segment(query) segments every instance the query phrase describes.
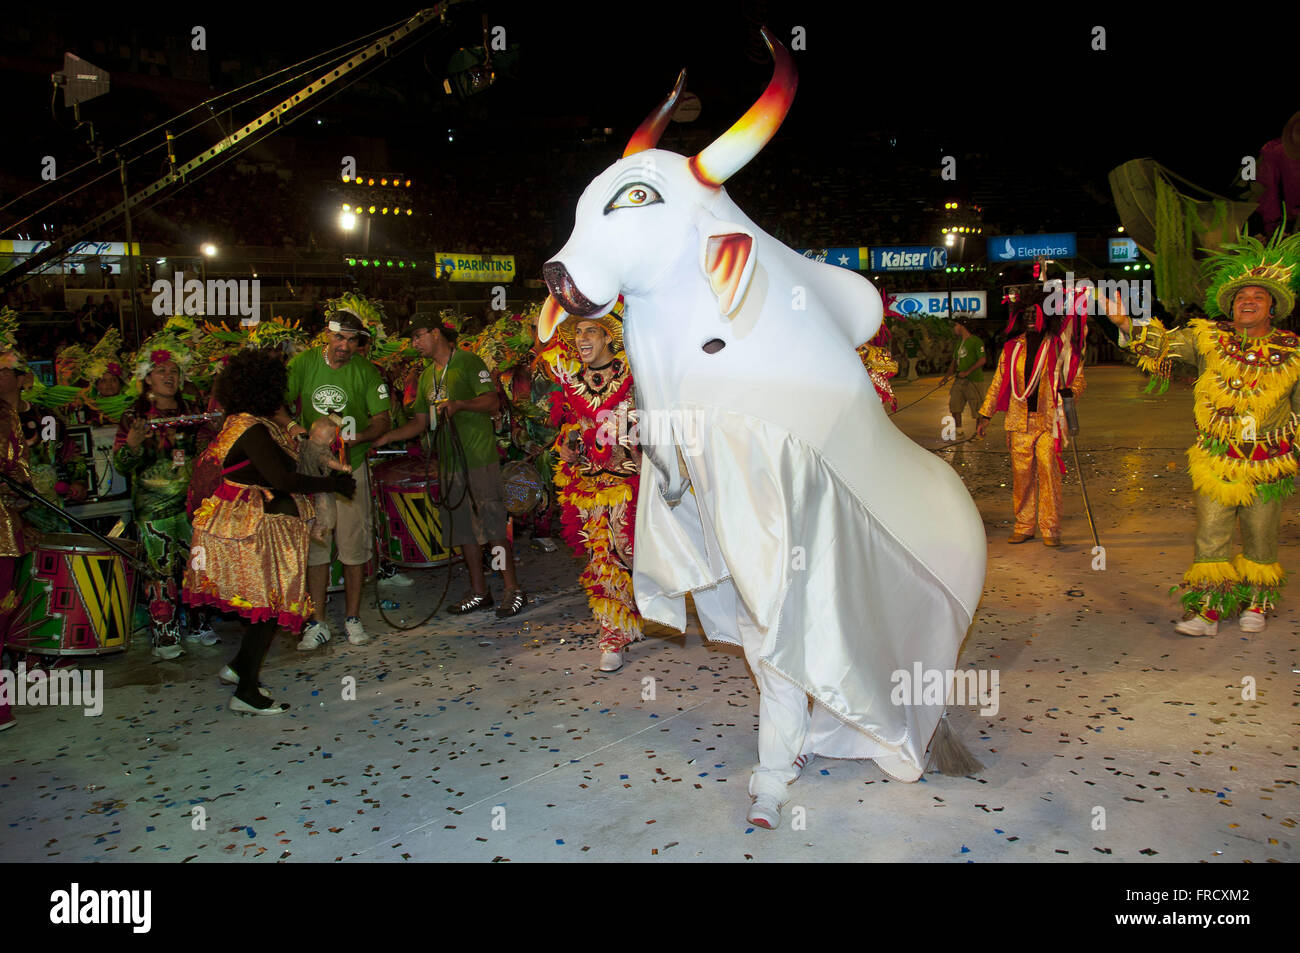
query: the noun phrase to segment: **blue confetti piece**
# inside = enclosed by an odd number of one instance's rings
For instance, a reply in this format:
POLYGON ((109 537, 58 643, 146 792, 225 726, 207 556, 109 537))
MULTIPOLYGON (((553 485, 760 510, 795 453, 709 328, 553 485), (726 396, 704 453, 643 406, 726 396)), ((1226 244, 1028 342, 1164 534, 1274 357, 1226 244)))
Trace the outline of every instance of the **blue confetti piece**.
POLYGON ((751 834, 754 832, 754 828, 750 827, 743 832, 746 834, 751 834))
POLYGON ((503 737, 512 737, 513 733, 511 732, 505 732, 503 737))
POLYGON ((627 780, 629 779, 629 775, 623 774, 624 775, 620 775, 620 780, 627 780))
POLYGON ((146 832, 153 832, 157 829, 153 826, 147 826, 146 828, 146 832))
POLYGON ((316 696, 320 694, 319 690, 313 690, 311 693, 313 697, 316 696))
POLYGON ((250 826, 246 826, 245 830, 246 830, 247 835, 250 839, 255 838, 256 834, 255 830, 250 826))
POLYGON ((558 845, 564 845, 564 842, 565 843, 563 839, 556 839, 555 843, 558 845))
POLYGON ((1226 794, 1222 792, 1218 792, 1217 794, 1216 792, 1216 798, 1220 798, 1221 799, 1226 798, 1226 794))
POLYGON ((322 752, 322 758, 323 758, 327 759, 332 758, 332 753, 328 753, 322 752))
POLYGON ((828 776, 830 772, 826 769, 820 769, 820 774, 824 776, 828 776))
POLYGON ((708 776, 708 772, 702 772, 697 775, 697 776, 703 778, 708 776))
POLYGON ((656 714, 651 714, 649 717, 653 719, 657 719, 659 716, 656 714))
POLYGON ((1003 834, 1005 833, 1003 830, 994 828, 994 832, 999 834, 1003 834))
POLYGON ((969 853, 970 849, 966 846, 962 844, 960 851, 960 853, 969 853))

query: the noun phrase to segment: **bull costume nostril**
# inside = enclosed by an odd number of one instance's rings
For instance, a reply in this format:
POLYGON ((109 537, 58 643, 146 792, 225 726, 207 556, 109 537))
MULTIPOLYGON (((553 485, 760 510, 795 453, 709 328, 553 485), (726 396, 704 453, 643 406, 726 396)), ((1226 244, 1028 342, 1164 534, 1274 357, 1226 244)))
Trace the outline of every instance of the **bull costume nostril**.
POLYGON ((714 338, 702 345, 702 350, 708 354, 715 354, 719 352, 726 346, 726 342, 718 338, 714 338))
POLYGON ((581 293, 562 262, 549 262, 543 265, 544 280, 553 297, 559 302, 568 313, 576 315, 588 315, 600 310, 598 305, 581 293))

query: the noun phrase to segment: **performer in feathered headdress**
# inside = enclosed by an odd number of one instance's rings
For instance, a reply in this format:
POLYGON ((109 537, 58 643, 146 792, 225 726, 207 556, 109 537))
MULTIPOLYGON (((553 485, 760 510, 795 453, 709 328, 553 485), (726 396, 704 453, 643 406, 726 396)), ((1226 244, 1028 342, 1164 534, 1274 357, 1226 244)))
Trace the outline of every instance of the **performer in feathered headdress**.
POLYGON ((581 364, 573 374, 563 373, 551 421, 560 427, 554 450, 560 459, 554 479, 561 508, 561 534, 578 555, 589 555, 588 564, 579 578, 599 627, 600 671, 614 671, 622 667, 624 647, 642 637, 641 620, 632 589, 633 539, 641 454, 635 438, 633 378, 623 348, 623 301, 607 314, 590 318, 569 317, 559 326, 557 334, 581 364))
MULTIPOLYGON (((134 359, 133 386, 138 395, 130 412, 123 416, 114 442, 114 467, 131 481, 135 525, 153 577, 146 585, 153 628, 153 653, 168 660, 182 654, 178 608, 178 581, 189 557, 191 526, 186 510, 186 497, 196 455, 202 448, 198 421, 175 427, 167 421, 171 418, 197 416, 204 408, 187 400, 182 391, 187 372, 195 363, 191 330, 182 319, 172 319, 162 330, 145 341, 134 359)), ((206 611, 197 612, 186 638, 211 645, 218 640, 207 619, 206 611)))
POLYGON ((1280 229, 1267 244, 1245 235, 1214 253, 1202 264, 1210 281, 1205 304, 1207 319, 1194 319, 1183 329, 1167 330, 1157 318, 1137 328, 1122 308, 1113 307, 1110 318, 1121 330, 1120 344, 1135 351, 1140 366, 1166 387, 1173 362, 1195 366, 1199 375, 1194 391, 1198 438, 1187 454, 1198 509, 1194 562, 1184 577, 1182 603, 1188 614, 1176 630, 1188 636, 1217 635, 1219 620, 1237 615, 1243 632, 1262 632, 1286 577, 1277 555, 1282 500, 1292 493, 1297 464, 1295 442, 1300 413, 1300 337, 1272 326, 1293 312, 1300 259, 1300 235, 1284 239, 1280 229), (1233 534, 1240 524, 1243 551, 1231 558, 1233 534))

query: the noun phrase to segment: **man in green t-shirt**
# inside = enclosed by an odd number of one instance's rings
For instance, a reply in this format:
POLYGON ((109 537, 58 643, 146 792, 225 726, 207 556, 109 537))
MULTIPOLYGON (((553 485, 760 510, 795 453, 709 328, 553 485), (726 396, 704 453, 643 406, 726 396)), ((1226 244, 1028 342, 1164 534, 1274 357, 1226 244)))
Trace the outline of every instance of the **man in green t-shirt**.
POLYGON ((375 440, 375 447, 416 437, 435 425, 433 436, 440 468, 441 526, 445 546, 461 546, 473 592, 448 610, 457 616, 493 606, 482 562, 483 545, 490 545, 494 568, 501 568, 506 591, 495 615, 502 618, 517 615, 527 605, 527 596, 518 584, 512 549, 507 540, 507 514, 501 482, 499 457, 491 418, 498 408, 497 389, 485 364, 478 356, 454 346, 458 332, 435 317, 417 317, 408 330, 412 345, 431 362, 419 379, 412 420, 375 440))
POLYGON ((357 352, 361 338, 370 336, 362 321, 351 312, 339 310, 330 317, 328 343, 297 355, 289 364, 285 404, 298 419, 286 428, 291 436, 307 433, 315 419, 334 413, 345 420, 341 435, 358 488, 351 500, 336 494, 337 512, 336 526, 321 542, 313 538, 308 551, 308 588, 314 604, 314 621, 305 626, 298 649, 309 650, 324 644, 332 637, 325 617, 325 601, 329 578, 332 544, 337 541, 338 557, 343 566, 345 594, 345 628, 350 643, 360 645, 370 641, 358 616, 365 565, 373 556, 373 534, 370 493, 365 457, 371 442, 390 430, 388 389, 373 364, 357 352))
POLYGON ((973 417, 978 421, 979 412, 984 396, 984 387, 982 369, 987 359, 981 339, 971 333, 965 323, 958 321, 953 326, 959 340, 949 372, 955 374, 949 397, 949 409, 954 417, 958 437, 965 437, 962 427, 963 410, 968 403, 971 407, 973 417))

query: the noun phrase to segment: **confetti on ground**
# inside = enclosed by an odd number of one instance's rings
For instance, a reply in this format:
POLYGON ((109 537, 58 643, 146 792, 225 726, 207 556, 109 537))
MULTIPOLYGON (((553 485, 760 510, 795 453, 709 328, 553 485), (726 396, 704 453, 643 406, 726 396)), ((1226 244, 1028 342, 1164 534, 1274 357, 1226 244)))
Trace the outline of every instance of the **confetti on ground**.
MULTIPOLYGON (((84 663, 105 670, 105 713, 94 720, 54 708, 16 709, 16 727, 0 734, 0 813, 7 860, 49 862, 181 858, 181 862, 415 861, 525 862, 581 856, 585 860, 780 860, 1152 862, 1291 862, 1300 774, 1291 744, 1298 590, 1263 635, 1243 640, 1231 625, 1216 639, 1185 639, 1171 632, 1178 606, 1167 594, 1190 558, 1194 516, 1189 480, 1181 468, 1166 473, 1163 497, 1140 492, 1136 480, 1167 461, 1151 450, 1101 452, 1102 448, 1191 443, 1191 392, 1176 390, 1132 413, 1137 374, 1102 366, 1089 378, 1089 424, 1099 436, 1080 439, 1080 458, 1106 507, 1107 570, 1096 572, 1073 473, 1065 476, 1065 547, 1008 546, 1010 496, 1005 445, 998 434, 945 455, 975 495, 989 531, 985 595, 958 666, 1001 674, 995 712, 955 706, 949 721, 986 770, 974 779, 929 774, 917 785, 890 781, 871 763, 819 759, 790 787, 791 802, 777 831, 746 824, 748 770, 757 757, 757 696, 740 650, 703 640, 693 615, 685 636, 651 624, 619 674, 597 674, 596 632, 576 579, 582 565, 562 551, 545 554, 517 545, 520 577, 539 601, 528 609, 526 629, 490 618, 442 616, 422 629, 388 632, 371 607, 362 613, 374 641, 358 648, 339 638, 308 654, 281 632, 263 669, 263 682, 293 710, 274 720, 234 716, 214 673, 238 650, 239 625, 219 621, 220 646, 192 646, 176 661, 158 662, 139 638, 127 654, 84 663), (790 830, 795 805, 805 808, 806 829, 790 830), (355 700, 342 700, 343 678, 355 678, 355 700), (654 699, 642 698, 646 678, 654 679, 654 699), (1243 698, 1246 675, 1257 691, 1243 698)), ((894 419, 924 444, 934 412, 948 412, 942 390, 894 419)), ((402 605, 418 609, 423 587, 441 593, 446 569, 414 570, 402 605)), ((1300 514, 1289 508, 1283 528, 1282 564, 1300 566, 1300 514)), ((453 596, 467 588, 459 567, 450 582, 453 596)))

